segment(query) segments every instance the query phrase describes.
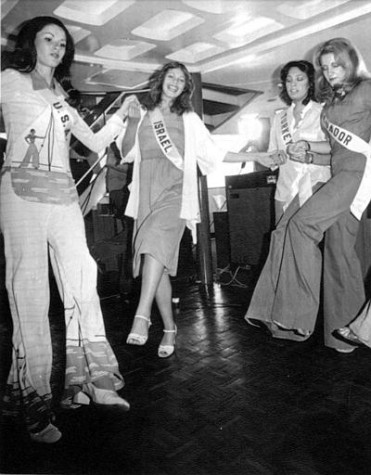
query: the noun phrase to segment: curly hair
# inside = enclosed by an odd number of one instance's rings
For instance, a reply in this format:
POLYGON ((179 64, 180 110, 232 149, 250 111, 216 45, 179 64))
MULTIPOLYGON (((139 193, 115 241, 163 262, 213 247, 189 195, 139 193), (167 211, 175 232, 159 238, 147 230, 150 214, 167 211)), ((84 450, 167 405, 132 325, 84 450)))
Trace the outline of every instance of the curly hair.
POLYGON ((327 103, 331 102, 336 94, 336 88, 332 88, 323 74, 321 60, 322 56, 329 54, 333 54, 336 62, 344 68, 345 72, 345 80, 341 87, 344 92, 347 93, 363 80, 370 77, 370 73, 368 72, 363 59, 359 52, 351 42, 345 38, 338 38, 331 39, 321 44, 316 51, 314 57, 315 64, 319 67, 320 73, 318 79, 318 99, 327 103))
POLYGON ((308 90, 307 95, 302 102, 304 105, 308 104, 310 100, 315 100, 315 70, 313 64, 308 61, 302 60, 295 60, 289 62, 281 69, 280 74, 281 83, 282 89, 280 93, 280 97, 287 105, 291 105, 292 101, 287 91, 286 82, 290 69, 295 67, 304 73, 305 73, 308 78, 309 86, 308 90))
POLYGON ((66 48, 65 53, 61 62, 55 69, 54 76, 66 91, 74 91, 71 84, 71 79, 70 70, 74 57, 75 48, 73 38, 63 23, 59 19, 48 16, 38 16, 26 21, 20 25, 20 28, 17 36, 14 50, 5 54, 2 66, 2 70, 9 68, 25 73, 30 73, 35 69, 37 61, 37 53, 35 45, 35 41, 37 34, 46 26, 52 24, 56 25, 62 29, 66 36, 66 48))
POLYGON ((184 112, 193 111, 191 100, 194 88, 194 83, 191 75, 183 63, 176 62, 169 62, 160 69, 154 72, 149 79, 149 83, 150 91, 143 102, 148 110, 153 110, 161 103, 163 84, 168 71, 175 69, 179 69, 183 72, 185 79, 185 85, 182 92, 174 101, 171 106, 170 110, 181 116, 184 112))

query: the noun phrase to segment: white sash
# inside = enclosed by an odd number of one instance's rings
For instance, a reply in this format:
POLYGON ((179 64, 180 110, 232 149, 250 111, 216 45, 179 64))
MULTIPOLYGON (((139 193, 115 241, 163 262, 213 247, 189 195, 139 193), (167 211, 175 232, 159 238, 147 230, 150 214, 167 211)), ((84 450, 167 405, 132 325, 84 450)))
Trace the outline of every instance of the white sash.
POLYGON ((366 159, 365 167, 362 179, 359 187, 351 205, 350 209, 353 215, 360 221, 363 212, 368 205, 371 199, 371 148, 368 143, 356 135, 332 123, 324 115, 323 122, 329 134, 339 143, 348 150, 365 155, 366 159))
MULTIPOLYGON (((307 167, 302 163, 302 172, 298 174, 298 175, 291 185, 291 196, 290 201, 288 201, 284 204, 283 209, 285 211, 291 202, 294 197, 298 194, 299 196, 299 202, 300 208, 312 195, 312 190, 311 177, 307 167)), ((281 115, 280 119, 280 123, 282 139, 286 146, 293 140, 288 124, 287 111, 284 111, 281 115)))
POLYGON ((283 141, 284 142, 286 146, 293 140, 289 128, 287 116, 287 111, 284 111, 281 115, 280 119, 281 133, 283 141))
POLYGON ((164 154, 178 169, 183 170, 184 166, 183 159, 178 150, 172 141, 167 131, 164 119, 160 110, 156 108, 156 109, 150 112, 149 115, 151 122, 153 131, 157 142, 160 148, 164 154))

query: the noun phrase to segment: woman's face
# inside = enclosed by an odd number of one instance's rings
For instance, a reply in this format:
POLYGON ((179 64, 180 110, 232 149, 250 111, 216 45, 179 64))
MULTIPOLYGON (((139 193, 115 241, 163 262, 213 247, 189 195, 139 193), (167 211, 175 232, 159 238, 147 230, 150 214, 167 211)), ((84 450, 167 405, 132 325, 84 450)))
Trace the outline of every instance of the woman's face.
POLYGON ((326 53, 320 57, 320 63, 323 74, 326 80, 332 87, 339 86, 343 85, 346 80, 346 69, 341 65, 339 63, 336 59, 333 53, 326 53))
POLYGON ((177 68, 168 70, 166 74, 163 82, 162 91, 162 95, 169 99, 174 100, 181 95, 184 89, 186 84, 186 80, 185 76, 183 72, 180 68, 177 68))
POLYGON ((37 54, 37 66, 56 68, 61 63, 66 51, 66 36, 64 30, 57 25, 53 24, 48 24, 36 34, 35 42, 35 46, 37 54))
POLYGON ((287 92, 291 100, 295 103, 299 103, 303 101, 307 96, 309 88, 309 80, 307 74, 299 69, 298 67, 293 67, 289 69, 288 74, 286 78, 285 84, 287 92))

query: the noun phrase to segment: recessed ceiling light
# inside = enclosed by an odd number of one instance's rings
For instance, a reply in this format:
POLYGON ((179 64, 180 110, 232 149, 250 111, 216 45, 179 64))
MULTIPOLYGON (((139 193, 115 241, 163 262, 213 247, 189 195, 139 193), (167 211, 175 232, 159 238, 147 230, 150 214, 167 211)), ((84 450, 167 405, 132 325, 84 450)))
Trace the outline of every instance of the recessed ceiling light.
POLYGON ((168 59, 186 63, 195 63, 203 60, 211 56, 214 56, 221 53, 225 51, 225 49, 219 46, 213 44, 202 42, 197 42, 187 47, 177 51, 171 54, 166 56, 168 59))
POLYGON ((92 25, 100 26, 105 24, 110 20, 118 15, 130 6, 135 3, 135 0, 96 0, 92 1, 80 0, 65 0, 61 5, 54 10, 55 15, 71 20, 92 25))
POLYGON ((222 41, 233 47, 239 47, 283 28, 283 25, 268 17, 254 17, 234 24, 230 27, 219 33, 213 36, 216 39, 222 41))
POLYGON ((304 20, 320 14, 326 11, 337 7, 343 4, 348 2, 350 0, 310 0, 304 1, 290 0, 280 4, 277 8, 279 12, 284 14, 287 16, 302 20, 304 20))
POLYGON ((165 10, 163 11, 133 30, 132 33, 136 35, 155 40, 164 41, 168 41, 203 23, 203 19, 188 12, 173 10, 165 10))
POLYGON ((144 42, 136 41, 126 40, 120 39, 107 44, 95 52, 95 55, 106 58, 120 60, 125 61, 130 60, 156 47, 154 44, 144 42))

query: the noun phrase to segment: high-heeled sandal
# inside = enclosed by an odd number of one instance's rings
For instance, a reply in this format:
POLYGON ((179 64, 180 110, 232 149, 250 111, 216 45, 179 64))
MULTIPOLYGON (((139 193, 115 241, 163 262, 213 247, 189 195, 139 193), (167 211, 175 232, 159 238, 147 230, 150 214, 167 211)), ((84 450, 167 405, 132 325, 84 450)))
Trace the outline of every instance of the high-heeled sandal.
POLYGON ((126 343, 128 344, 142 346, 147 342, 148 338, 148 331, 152 323, 151 322, 150 318, 145 316, 139 315, 135 315, 133 324, 133 326, 136 318, 145 320, 148 323, 147 328, 147 335, 142 335, 138 333, 134 332, 130 332, 127 338, 126 343))
MULTIPOLYGON (((175 348, 175 337, 174 340, 174 344, 170 345, 164 345, 160 344, 158 350, 158 356, 161 358, 167 358, 171 356, 174 352, 175 348)), ((164 329, 163 332, 166 333, 174 333, 176 338, 177 330, 177 328, 175 324, 175 328, 172 330, 168 330, 164 329)))
POLYGON ((74 403, 82 405, 89 405, 91 400, 94 404, 103 405, 117 405, 121 406, 124 410, 128 411, 130 408, 130 404, 123 398, 118 395, 114 390, 102 389, 97 387, 92 383, 88 383, 83 385, 82 391, 79 392, 74 396, 73 401, 74 403))

